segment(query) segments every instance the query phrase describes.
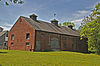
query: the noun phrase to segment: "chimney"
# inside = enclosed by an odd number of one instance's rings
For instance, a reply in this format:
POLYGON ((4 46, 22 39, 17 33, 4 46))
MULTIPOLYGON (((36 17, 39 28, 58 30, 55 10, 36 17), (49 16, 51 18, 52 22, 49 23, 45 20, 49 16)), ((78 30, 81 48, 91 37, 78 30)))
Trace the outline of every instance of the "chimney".
POLYGON ((2 26, 1 28, 0 26, 0 32, 4 31, 3 30, 2 26))
POLYGON ((33 15, 30 15, 30 18, 36 21, 37 20, 37 16, 35 14, 31 14, 33 15))
POLYGON ((73 26, 72 25, 68 25, 69 28, 73 29, 73 26))
POLYGON ((51 23, 57 26, 58 26, 58 21, 55 19, 53 19, 52 21, 51 19, 51 23))

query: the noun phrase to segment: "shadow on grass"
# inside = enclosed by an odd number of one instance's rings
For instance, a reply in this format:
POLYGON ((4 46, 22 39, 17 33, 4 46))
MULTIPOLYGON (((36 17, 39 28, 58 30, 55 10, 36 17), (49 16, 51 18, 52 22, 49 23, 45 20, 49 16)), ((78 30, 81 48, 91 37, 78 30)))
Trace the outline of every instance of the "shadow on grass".
POLYGON ((2 66, 1 63, 0 66, 2 66))
MULTIPOLYGON (((90 53, 95 54, 95 51, 88 51, 86 52, 78 51, 66 50, 61 50, 63 51, 74 52, 86 54, 92 54, 90 53)), ((52 50, 41 50, 39 51, 34 51, 37 52, 56 52, 52 50)))
POLYGON ((71 52, 75 52, 79 53, 90 54, 92 53, 95 54, 95 52, 91 51, 86 52, 76 51, 69 51, 71 52))
POLYGON ((0 54, 3 53, 9 53, 7 52, 0 52, 0 54))
POLYGON ((95 51, 88 51, 88 53, 95 53, 95 51))
MULTIPOLYGON (((69 52, 77 52, 77 53, 91 54, 92 52, 94 54, 96 53, 92 51, 82 52, 82 51, 71 51, 71 50, 65 50, 65 51, 69 51, 69 52)), ((49 51, 41 51, 41 52, 56 52, 52 50, 49 50, 49 51)), ((64 51, 64 50, 63 50, 64 51)))

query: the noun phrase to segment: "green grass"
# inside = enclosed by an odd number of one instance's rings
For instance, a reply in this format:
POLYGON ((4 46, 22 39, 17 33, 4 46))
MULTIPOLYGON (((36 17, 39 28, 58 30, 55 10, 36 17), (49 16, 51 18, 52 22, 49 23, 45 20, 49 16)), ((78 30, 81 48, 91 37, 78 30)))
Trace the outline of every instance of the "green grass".
POLYGON ((100 57, 99 55, 91 54, 86 54, 74 52, 61 51, 57 52, 34 52, 24 51, 8 50, 0 50, 0 65, 5 66, 100 66, 100 57))

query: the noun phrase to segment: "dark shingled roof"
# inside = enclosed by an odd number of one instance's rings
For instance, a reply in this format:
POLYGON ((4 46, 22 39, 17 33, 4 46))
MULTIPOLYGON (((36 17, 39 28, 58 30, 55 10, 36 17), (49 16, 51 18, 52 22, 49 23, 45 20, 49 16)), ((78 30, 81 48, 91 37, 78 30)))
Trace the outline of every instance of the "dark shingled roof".
POLYGON ((51 23, 46 22, 38 20, 39 21, 32 20, 31 18, 23 17, 21 18, 25 19, 26 22, 30 25, 36 30, 44 31, 49 32, 51 32, 61 34, 69 35, 76 36, 80 36, 80 35, 79 31, 72 29, 68 27, 61 26, 57 26, 51 23))

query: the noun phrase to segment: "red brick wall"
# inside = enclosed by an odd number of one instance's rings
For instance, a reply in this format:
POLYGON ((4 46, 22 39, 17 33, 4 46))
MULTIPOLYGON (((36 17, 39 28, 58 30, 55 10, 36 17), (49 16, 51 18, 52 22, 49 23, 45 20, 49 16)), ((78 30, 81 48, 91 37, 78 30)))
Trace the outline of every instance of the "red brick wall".
POLYGON ((64 36, 65 35, 61 36, 61 49, 64 50, 78 51, 83 52, 88 52, 88 47, 87 40, 86 39, 80 40, 80 37, 70 36, 64 36), (64 43, 68 44, 66 46, 68 47, 64 48, 64 43), (66 37, 68 39, 64 40, 63 40, 63 37, 66 37))
POLYGON ((24 18, 23 20, 21 16, 16 23, 9 32, 8 37, 8 49, 13 50, 23 50, 30 51, 32 45, 32 49, 34 50, 36 45, 33 43, 37 43, 35 42, 38 41, 40 41, 40 46, 41 44, 40 49, 42 51, 47 50, 51 50, 50 42, 51 38, 57 38, 59 41, 59 45, 60 47, 56 49, 63 50, 68 50, 75 51, 79 51, 84 52, 82 51, 87 51, 87 47, 88 49, 87 45, 86 40, 80 40, 80 38, 78 37, 69 36, 57 34, 40 31, 36 31, 36 33, 34 29, 32 29, 32 27, 28 24, 26 24, 28 23, 24 21, 24 18), (30 40, 26 40, 26 34, 29 33, 30 33, 30 40), (14 40, 11 40, 11 35, 14 34, 14 40), (30 44, 30 46, 26 46, 26 42, 29 42, 30 44), (45 36, 46 37, 41 37, 41 34, 44 34, 45 36), (14 44, 14 46, 11 46, 12 41, 14 44), (36 41, 34 40, 36 39, 36 41), (36 34, 36 37, 35 36, 36 34), (64 39, 65 38, 67 39, 64 39))
MULTIPOLYGON (((40 41, 41 46, 40 50, 41 48, 41 52, 43 50, 51 50, 50 43, 50 38, 51 38, 55 37, 59 39, 59 46, 60 44, 60 35, 56 34, 49 33, 45 32, 37 31, 36 34, 36 41, 40 41), (41 34, 44 34, 45 36, 46 37, 41 37, 41 34)), ((58 49, 60 49, 59 47, 58 49)))
POLYGON ((24 50, 29 51, 31 49, 31 45, 33 50, 34 48, 34 44, 35 34, 35 30, 33 29, 32 28, 29 24, 28 25, 22 17, 20 17, 12 28, 9 32, 8 37, 8 49, 11 50, 24 50), (30 33, 30 40, 26 40, 26 33, 30 33), (11 35, 14 34, 14 40, 11 40, 11 35), (26 46, 26 42, 29 42, 30 44, 30 46, 26 46), (12 41, 14 44, 14 46, 11 46, 12 41))
POLYGON ((86 45, 87 47, 86 42, 85 40, 80 40, 80 38, 78 37, 69 36, 57 34, 45 32, 37 31, 36 34, 36 41, 40 41, 41 47, 40 48, 41 52, 43 50, 51 50, 51 48, 49 44, 50 44, 50 39, 54 37, 59 39, 59 43, 60 47, 59 49, 61 50, 65 50, 76 51, 81 51, 82 52, 87 51, 88 46, 87 48, 86 45), (46 37, 41 37, 41 34, 44 34, 45 36, 46 37), (72 46, 73 43, 73 48, 72 46), (64 39, 65 38, 67 39, 64 39), (65 44, 67 45, 64 45, 65 44), (66 46, 66 47, 65 48, 65 46, 66 46))
POLYGON ((72 50, 72 38, 71 40, 70 36, 68 36, 62 35, 61 38, 61 50, 72 50), (67 39, 64 39, 65 38, 67 39), (65 44, 67 45, 64 45, 65 44))

